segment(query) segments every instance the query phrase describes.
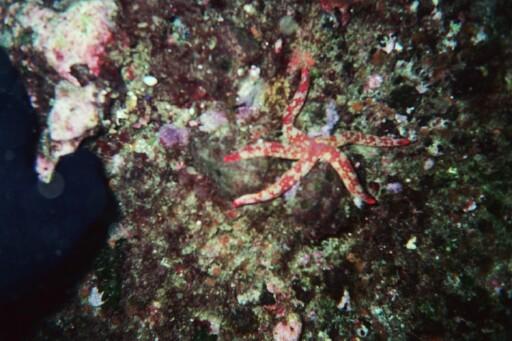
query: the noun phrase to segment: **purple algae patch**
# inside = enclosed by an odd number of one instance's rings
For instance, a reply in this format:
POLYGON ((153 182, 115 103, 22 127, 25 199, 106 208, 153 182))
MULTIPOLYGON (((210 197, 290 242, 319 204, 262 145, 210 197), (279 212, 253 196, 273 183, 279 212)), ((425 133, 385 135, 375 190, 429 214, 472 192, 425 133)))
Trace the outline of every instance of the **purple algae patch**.
POLYGON ((159 133, 159 140, 162 145, 168 148, 172 148, 178 146, 183 146, 188 144, 189 140, 189 131, 185 128, 179 128, 172 124, 165 124, 160 128, 159 133))
POLYGON ((397 194, 401 192, 402 192, 403 188, 401 183, 397 182, 391 182, 393 183, 388 183, 386 186, 386 190, 390 193, 397 194))
POLYGON ((256 118, 260 111, 256 108, 245 105, 242 105, 237 109, 236 114, 236 118, 237 122, 246 122, 255 118, 256 118))

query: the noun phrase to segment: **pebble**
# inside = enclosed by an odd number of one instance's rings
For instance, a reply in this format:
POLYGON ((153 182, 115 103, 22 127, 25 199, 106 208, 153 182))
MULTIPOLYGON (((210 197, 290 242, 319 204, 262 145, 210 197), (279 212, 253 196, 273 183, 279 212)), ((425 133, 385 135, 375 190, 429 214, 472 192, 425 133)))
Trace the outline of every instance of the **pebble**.
POLYGON ((143 80, 144 84, 151 87, 155 86, 158 82, 157 78, 153 76, 149 75, 145 76, 144 76, 143 80))

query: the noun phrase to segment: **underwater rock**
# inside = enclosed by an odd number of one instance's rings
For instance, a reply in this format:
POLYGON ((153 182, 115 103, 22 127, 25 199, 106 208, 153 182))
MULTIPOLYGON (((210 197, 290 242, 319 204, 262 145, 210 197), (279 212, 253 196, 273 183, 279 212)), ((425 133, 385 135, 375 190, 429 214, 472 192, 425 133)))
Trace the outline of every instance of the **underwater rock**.
POLYGON ((23 26, 31 28, 35 34, 34 41, 34 47, 44 53, 48 63, 64 78, 78 85, 76 78, 71 73, 71 66, 78 64, 85 64, 94 75, 98 76, 102 59, 105 53, 105 44, 112 40, 113 19, 117 11, 117 7, 114 1, 96 1, 79 1, 68 8, 65 12, 61 13, 29 3, 24 7, 18 19, 23 26))

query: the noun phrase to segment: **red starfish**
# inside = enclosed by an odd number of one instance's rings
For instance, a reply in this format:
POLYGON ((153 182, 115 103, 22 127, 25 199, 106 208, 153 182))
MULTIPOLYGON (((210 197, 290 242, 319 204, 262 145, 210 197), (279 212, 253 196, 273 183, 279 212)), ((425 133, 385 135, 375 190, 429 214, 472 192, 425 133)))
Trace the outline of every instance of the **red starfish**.
POLYGON ((310 137, 293 126, 293 122, 302 109, 308 93, 310 78, 309 74, 314 62, 311 56, 305 52, 295 52, 290 62, 289 71, 293 72, 300 69, 301 75, 299 86, 282 119, 285 143, 269 142, 260 142, 246 146, 239 150, 224 157, 224 162, 232 162, 257 157, 274 157, 286 159, 297 160, 290 169, 283 174, 275 183, 256 193, 244 195, 233 201, 233 207, 262 202, 274 199, 288 190, 311 170, 317 161, 328 162, 336 171, 347 189, 354 197, 363 201, 370 205, 376 204, 376 200, 370 195, 365 193, 357 178, 356 172, 345 154, 337 150, 338 147, 349 144, 354 144, 378 147, 391 147, 407 145, 411 142, 407 138, 395 139, 388 137, 381 137, 348 131, 341 134, 332 136, 310 137))

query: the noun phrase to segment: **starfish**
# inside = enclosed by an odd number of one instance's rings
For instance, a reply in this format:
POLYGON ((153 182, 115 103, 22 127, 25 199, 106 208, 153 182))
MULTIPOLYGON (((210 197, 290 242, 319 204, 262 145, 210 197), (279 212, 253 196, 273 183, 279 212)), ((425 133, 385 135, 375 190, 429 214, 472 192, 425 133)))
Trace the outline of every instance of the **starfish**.
POLYGON ((273 157, 285 159, 296 160, 290 169, 283 174, 277 181, 259 192, 241 196, 233 201, 233 207, 236 207, 268 201, 278 197, 287 191, 303 177, 307 175, 317 162, 327 162, 334 168, 349 192, 357 201, 362 201, 370 205, 376 204, 376 200, 364 191, 358 179, 354 169, 346 154, 336 149, 342 146, 352 144, 380 147, 395 147, 408 145, 410 141, 406 138, 396 139, 384 136, 365 135, 359 132, 346 131, 338 135, 313 137, 309 136, 292 125, 300 112, 306 100, 310 82, 310 70, 315 62, 308 52, 298 51, 293 53, 289 66, 289 72, 293 73, 300 70, 300 82, 291 102, 287 107, 282 119, 284 143, 272 142, 259 142, 248 145, 239 150, 224 157, 224 162, 229 163, 257 157, 273 157))

